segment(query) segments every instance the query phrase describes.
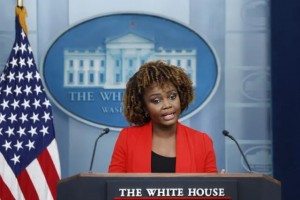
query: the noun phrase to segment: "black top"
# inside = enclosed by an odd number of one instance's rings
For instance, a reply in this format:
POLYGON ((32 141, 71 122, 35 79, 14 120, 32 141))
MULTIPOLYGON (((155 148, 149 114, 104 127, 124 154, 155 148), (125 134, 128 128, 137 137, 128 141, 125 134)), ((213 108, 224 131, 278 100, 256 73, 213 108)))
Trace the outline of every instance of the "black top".
POLYGON ((152 151, 151 159, 152 159, 151 165, 151 169, 152 173, 173 173, 175 172, 176 164, 176 157, 167 157, 159 155, 152 151))

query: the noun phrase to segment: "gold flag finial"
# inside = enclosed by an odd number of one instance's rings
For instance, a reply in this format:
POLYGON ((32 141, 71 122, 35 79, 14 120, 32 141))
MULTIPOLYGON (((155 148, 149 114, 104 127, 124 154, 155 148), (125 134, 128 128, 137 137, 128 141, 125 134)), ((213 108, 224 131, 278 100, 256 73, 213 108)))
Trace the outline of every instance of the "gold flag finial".
POLYGON ((17 6, 16 9, 16 14, 19 20, 19 22, 24 31, 27 36, 28 36, 28 30, 25 20, 27 16, 27 12, 25 7, 23 6, 21 7, 17 6))

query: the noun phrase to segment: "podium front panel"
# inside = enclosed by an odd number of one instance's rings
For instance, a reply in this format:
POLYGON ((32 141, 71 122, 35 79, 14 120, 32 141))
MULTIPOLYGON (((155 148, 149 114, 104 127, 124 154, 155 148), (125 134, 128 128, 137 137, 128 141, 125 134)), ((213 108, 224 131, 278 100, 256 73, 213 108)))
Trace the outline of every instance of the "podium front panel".
POLYGON ((243 175, 195 174, 109 174, 81 174, 59 181, 57 189, 57 199, 62 200, 148 200, 223 200, 281 200, 281 186, 280 182, 263 175, 241 174, 243 175))

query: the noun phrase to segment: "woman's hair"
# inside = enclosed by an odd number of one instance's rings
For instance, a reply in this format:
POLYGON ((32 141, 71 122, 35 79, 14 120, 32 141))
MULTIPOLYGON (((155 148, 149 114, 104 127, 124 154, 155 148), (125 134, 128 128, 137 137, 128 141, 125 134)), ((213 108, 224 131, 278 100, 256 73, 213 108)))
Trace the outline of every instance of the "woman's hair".
POLYGON ((146 113, 144 109, 144 90, 154 83, 162 86, 167 83, 172 83, 177 90, 180 99, 181 109, 181 113, 186 109, 187 109, 189 104, 193 101, 194 97, 193 83, 188 75, 184 71, 182 68, 172 65, 168 64, 163 61, 160 60, 156 61, 151 61, 142 65, 138 71, 131 77, 127 83, 125 93, 123 97, 123 110, 126 120, 132 125, 142 125, 150 121, 150 117, 146 113))

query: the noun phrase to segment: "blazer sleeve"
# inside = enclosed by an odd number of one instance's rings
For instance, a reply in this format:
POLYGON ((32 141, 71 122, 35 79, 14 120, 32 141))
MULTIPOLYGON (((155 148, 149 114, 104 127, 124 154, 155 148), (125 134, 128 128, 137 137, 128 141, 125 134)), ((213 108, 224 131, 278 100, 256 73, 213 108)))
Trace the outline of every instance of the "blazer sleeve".
POLYGON ((217 173, 216 160, 215 152, 214 150, 213 143, 212 139, 208 136, 206 135, 205 145, 206 147, 206 154, 205 163, 205 167, 204 171, 208 173, 217 173))
POLYGON ((108 171, 110 173, 123 173, 127 171, 127 157, 128 152, 127 147, 127 138, 126 129, 123 129, 120 133, 115 145, 108 171))

